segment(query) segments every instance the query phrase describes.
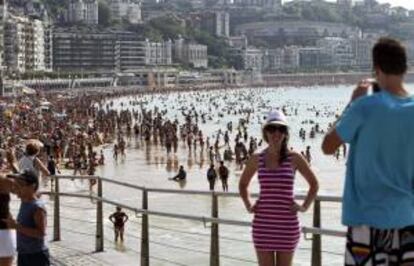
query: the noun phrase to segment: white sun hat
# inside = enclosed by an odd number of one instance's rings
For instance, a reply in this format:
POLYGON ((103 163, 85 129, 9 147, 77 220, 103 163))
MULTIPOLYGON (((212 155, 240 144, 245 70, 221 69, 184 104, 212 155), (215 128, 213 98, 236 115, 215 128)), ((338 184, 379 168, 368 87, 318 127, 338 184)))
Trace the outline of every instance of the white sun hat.
POLYGON ((282 112, 278 110, 271 110, 267 115, 265 125, 264 123, 263 128, 269 125, 280 125, 288 127, 287 119, 283 112, 282 112))

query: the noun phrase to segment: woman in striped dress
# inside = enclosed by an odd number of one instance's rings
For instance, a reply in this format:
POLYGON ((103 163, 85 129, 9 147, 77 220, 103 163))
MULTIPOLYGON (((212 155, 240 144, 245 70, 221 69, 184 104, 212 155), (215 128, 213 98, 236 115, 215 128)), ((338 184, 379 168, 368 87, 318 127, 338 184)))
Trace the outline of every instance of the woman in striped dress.
POLYGON ((239 185, 240 194, 248 212, 254 213, 252 229, 253 240, 257 254, 259 266, 292 266, 293 255, 300 238, 300 230, 297 212, 305 212, 309 207, 315 198, 318 190, 318 181, 303 156, 288 149, 289 130, 286 118, 282 112, 274 111, 269 113, 262 129, 264 140, 268 143, 268 147, 259 154, 253 155, 249 160, 241 177, 239 185), (298 170, 308 183, 310 187, 307 196, 302 205, 297 204, 294 200, 293 188, 296 169, 298 170), (257 171, 260 185, 260 192, 259 197, 255 204, 251 203, 248 190, 249 183, 257 171))

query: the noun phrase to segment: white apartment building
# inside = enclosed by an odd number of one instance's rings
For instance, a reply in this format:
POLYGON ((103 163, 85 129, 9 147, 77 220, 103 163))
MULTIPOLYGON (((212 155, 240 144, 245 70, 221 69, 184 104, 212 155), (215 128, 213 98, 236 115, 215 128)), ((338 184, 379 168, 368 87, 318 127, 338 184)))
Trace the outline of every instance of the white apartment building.
POLYGON ((248 40, 246 36, 244 35, 240 35, 242 36, 231 36, 227 38, 228 45, 234 48, 240 49, 245 48, 248 46, 248 40))
POLYGON ((268 49, 263 52, 263 70, 266 71, 282 70, 289 69, 294 69, 299 67, 300 60, 299 55, 299 48, 295 46, 285 46, 287 47, 272 49, 268 49))
POLYGON ((26 17, 20 17, 9 15, 5 23, 4 46, 4 65, 8 71, 22 73, 28 71, 42 71, 46 70, 45 61, 45 34, 43 22, 39 20, 32 20, 26 17))
POLYGON ((347 39, 336 37, 327 37, 317 41, 317 47, 322 48, 324 52, 325 52, 330 56, 331 60, 331 66, 353 66, 356 64, 356 60, 351 41, 347 39))
POLYGON ((252 47, 247 48, 242 50, 242 54, 244 69, 248 70, 252 70, 256 71, 261 72, 263 64, 263 52, 259 49, 252 47))
POLYGON ((184 39, 181 38, 174 41, 174 47, 173 51, 174 51, 173 59, 183 63, 188 64, 195 68, 208 68, 208 62, 207 47, 208 46, 194 43, 186 43, 184 39))
POLYGON ((159 42, 149 42, 147 39, 146 43, 147 45, 146 64, 149 65, 171 65, 172 63, 172 43, 170 40, 163 42, 157 43, 159 42))
POLYGON ((26 34, 27 26, 26 26, 29 22, 28 18, 9 16, 5 24, 4 49, 4 61, 6 68, 6 70, 10 71, 23 73, 26 69, 26 34))
POLYGON ((34 20, 31 24, 32 34, 32 39, 31 44, 29 40, 25 43, 33 47, 33 60, 31 65, 26 65, 27 68, 37 71, 42 71, 46 70, 45 59, 45 29, 42 21, 38 20, 34 20))
POLYGON ((266 49, 263 54, 263 70, 278 70, 283 69, 283 60, 284 52, 283 48, 278 48, 276 49, 266 49))
POLYGON ((376 39, 372 38, 367 38, 361 39, 363 38, 359 38, 355 39, 352 39, 351 41, 354 57, 355 55, 355 62, 357 66, 362 67, 369 69, 371 68, 372 62, 372 49, 376 41, 376 39))
POLYGON ((92 25, 98 24, 98 0, 70 0, 69 4, 68 13, 68 21, 72 23, 82 22, 87 24, 92 25))
POLYGON ((112 17, 114 20, 118 20, 126 19, 129 23, 133 24, 137 24, 142 22, 141 6, 142 5, 140 0, 110 0, 110 5, 112 17))

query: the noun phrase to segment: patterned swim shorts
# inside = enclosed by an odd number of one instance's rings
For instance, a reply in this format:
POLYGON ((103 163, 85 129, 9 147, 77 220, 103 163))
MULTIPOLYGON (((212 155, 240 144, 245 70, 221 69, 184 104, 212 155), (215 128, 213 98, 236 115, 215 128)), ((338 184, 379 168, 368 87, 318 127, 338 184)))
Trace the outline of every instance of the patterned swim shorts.
POLYGON ((414 266, 414 226, 411 226, 400 229, 377 229, 366 226, 360 226, 356 227, 348 227, 345 261, 345 266, 414 266))

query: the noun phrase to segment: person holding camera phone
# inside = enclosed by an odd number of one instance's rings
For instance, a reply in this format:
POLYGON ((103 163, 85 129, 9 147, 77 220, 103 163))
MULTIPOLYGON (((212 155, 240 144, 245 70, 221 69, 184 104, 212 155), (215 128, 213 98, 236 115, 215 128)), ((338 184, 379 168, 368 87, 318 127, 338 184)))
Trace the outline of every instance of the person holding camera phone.
POLYGON ((369 89, 373 87, 373 80, 365 80, 360 82, 352 95, 351 101, 339 119, 326 135, 322 144, 322 149, 325 154, 333 154, 344 143, 350 143, 350 150, 346 170, 345 185, 343 198, 342 223, 348 227, 345 260, 346 266, 363 265, 414 265, 414 239, 414 192, 413 188, 414 180, 414 97, 408 92, 403 83, 405 74, 407 70, 407 58, 405 48, 396 40, 389 38, 381 38, 372 49, 373 66, 380 91, 368 95, 369 89))

